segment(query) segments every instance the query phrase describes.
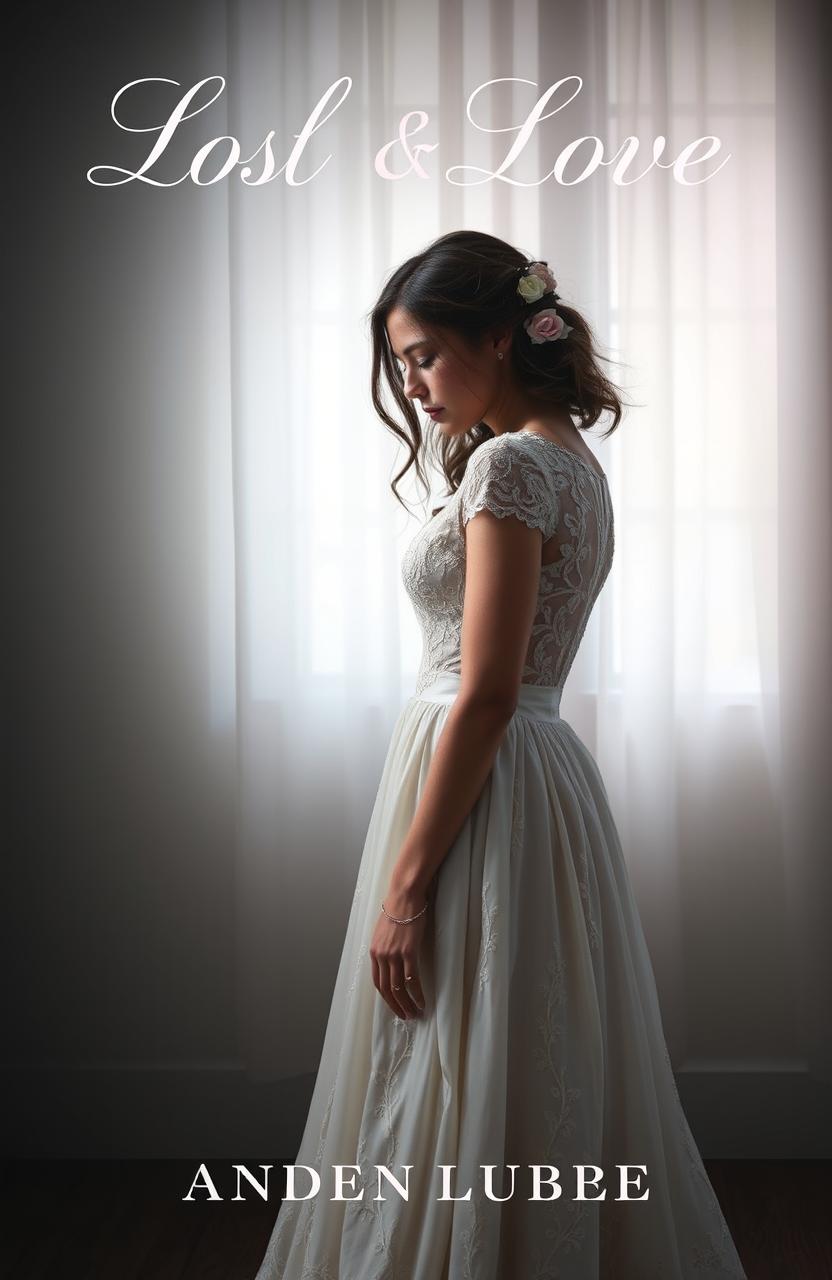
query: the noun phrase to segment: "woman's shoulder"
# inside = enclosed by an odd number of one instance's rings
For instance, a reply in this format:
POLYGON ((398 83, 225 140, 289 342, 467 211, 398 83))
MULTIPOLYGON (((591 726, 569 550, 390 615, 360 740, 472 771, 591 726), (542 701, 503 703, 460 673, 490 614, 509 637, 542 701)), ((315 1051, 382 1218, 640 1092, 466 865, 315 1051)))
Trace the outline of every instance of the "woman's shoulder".
POLYGON ((461 517, 464 523, 484 506, 497 515, 518 515, 526 522, 547 532, 557 517, 559 484, 551 468, 529 447, 526 440, 518 440, 515 433, 504 433, 481 443, 470 455, 461 484, 461 517))
POLYGON ((527 449, 528 436, 521 436, 520 432, 504 432, 488 438, 481 443, 474 449, 469 458, 468 467, 475 463, 480 466, 484 465, 488 459, 500 462, 507 462, 514 459, 521 460, 534 455, 527 449))
POLYGON ((489 438, 476 447, 469 458, 463 479, 468 478, 469 484, 492 476, 517 478, 521 476, 544 477, 551 475, 553 465, 557 466, 559 459, 555 450, 545 451, 539 447, 540 437, 536 440, 519 432, 506 432, 489 438))
MULTIPOLYGON (((503 433, 486 441, 475 450, 473 457, 482 449, 488 448, 493 459, 502 465, 521 467, 537 472, 558 477, 556 487, 563 488, 564 478, 570 482, 577 466, 580 476, 586 471, 593 472, 599 480, 603 481, 607 478, 594 455, 583 443, 579 449, 566 445, 550 436, 536 431, 517 431, 503 433)), ((487 465, 484 457, 482 465, 487 465)))

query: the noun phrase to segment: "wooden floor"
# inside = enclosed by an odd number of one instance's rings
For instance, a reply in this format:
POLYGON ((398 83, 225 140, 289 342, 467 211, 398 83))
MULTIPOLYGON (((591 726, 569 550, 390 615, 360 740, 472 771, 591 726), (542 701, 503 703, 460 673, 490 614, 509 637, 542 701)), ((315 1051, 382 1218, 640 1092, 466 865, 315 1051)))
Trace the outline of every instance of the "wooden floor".
MULTIPOLYGON (((235 1202, 231 1162, 208 1160, 207 1165, 222 1200, 182 1202, 197 1172, 199 1161, 187 1162, 6 1162, 1 1165, 3 1224, 0 1234, 0 1277, 16 1280, 253 1280, 280 1204, 276 1198, 265 1204, 252 1190, 250 1198, 235 1202)), ((775 1162, 705 1161, 750 1280, 832 1280, 832 1162, 775 1162)), ((285 1159, 273 1162, 272 1178, 279 1174, 285 1159)), ((255 1173, 260 1161, 242 1161, 255 1173)))

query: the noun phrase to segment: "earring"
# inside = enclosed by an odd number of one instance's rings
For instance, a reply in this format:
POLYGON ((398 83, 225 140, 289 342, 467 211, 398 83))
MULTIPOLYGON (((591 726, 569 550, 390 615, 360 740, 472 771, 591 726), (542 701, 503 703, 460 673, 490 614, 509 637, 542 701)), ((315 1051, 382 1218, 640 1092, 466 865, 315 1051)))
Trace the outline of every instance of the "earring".
POLYGON ((501 353, 497 353, 497 358, 502 360, 504 357, 504 353, 500 352, 501 353))

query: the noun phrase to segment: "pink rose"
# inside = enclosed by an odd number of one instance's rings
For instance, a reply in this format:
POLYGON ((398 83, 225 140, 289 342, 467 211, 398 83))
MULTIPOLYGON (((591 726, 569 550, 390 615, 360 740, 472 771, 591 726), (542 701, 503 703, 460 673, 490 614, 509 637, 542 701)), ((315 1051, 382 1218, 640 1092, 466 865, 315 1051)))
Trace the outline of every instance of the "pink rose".
POLYGON ((565 325, 563 319, 554 308, 548 308, 538 312, 526 322, 524 326, 532 342, 539 343, 559 339, 571 331, 570 327, 565 325))

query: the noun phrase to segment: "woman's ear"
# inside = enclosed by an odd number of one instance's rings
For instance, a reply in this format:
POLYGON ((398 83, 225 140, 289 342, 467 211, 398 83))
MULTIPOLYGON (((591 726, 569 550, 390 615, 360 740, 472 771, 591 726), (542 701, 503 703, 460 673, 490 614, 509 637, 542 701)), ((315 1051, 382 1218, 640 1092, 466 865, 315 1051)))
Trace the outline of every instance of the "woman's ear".
POLYGON ((489 348, 494 357, 501 356, 506 357, 511 347, 511 328, 504 326, 491 332, 489 340, 489 348))

